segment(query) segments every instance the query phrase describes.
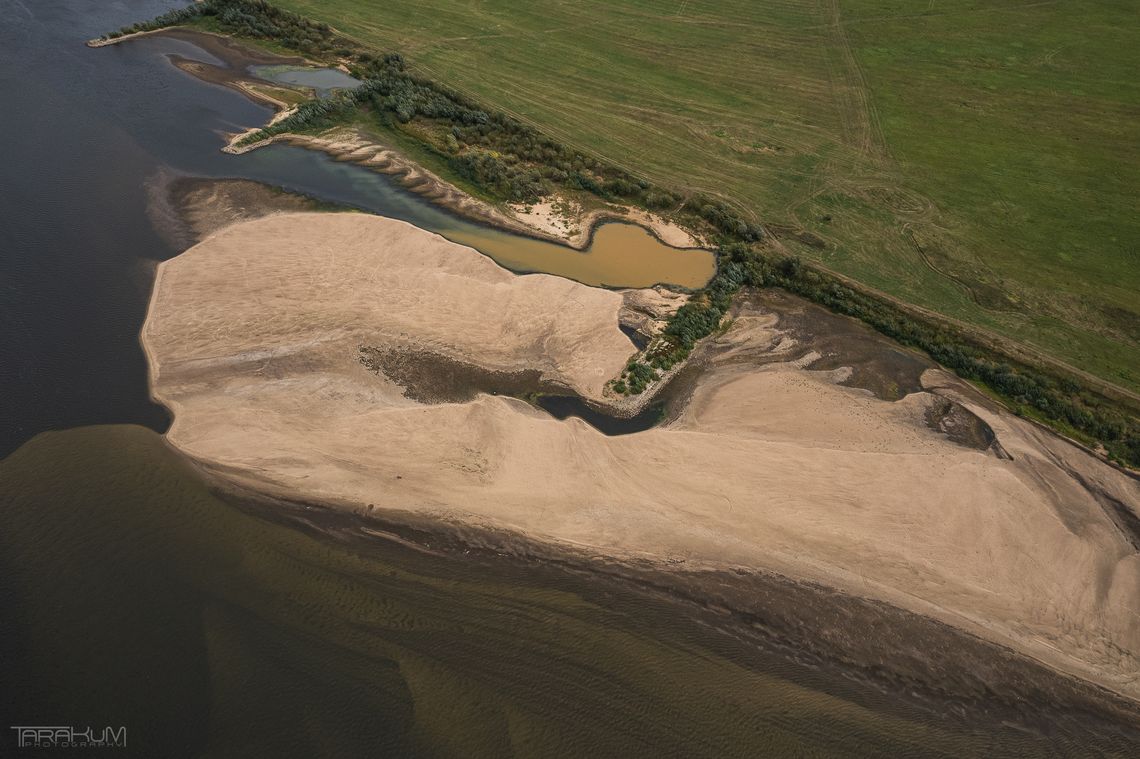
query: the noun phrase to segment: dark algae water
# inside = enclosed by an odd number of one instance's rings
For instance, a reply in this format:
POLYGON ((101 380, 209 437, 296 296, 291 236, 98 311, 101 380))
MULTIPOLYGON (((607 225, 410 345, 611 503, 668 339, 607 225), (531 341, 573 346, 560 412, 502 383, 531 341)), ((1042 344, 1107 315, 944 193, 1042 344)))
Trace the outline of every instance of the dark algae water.
POLYGON ((665 406, 661 403, 652 404, 633 416, 626 418, 614 416, 597 410, 577 396, 567 395, 546 395, 538 398, 535 404, 558 419, 565 419, 571 416, 581 418, 595 428, 607 435, 631 434, 649 429, 662 420, 665 414, 665 406))
MULTIPOLYGON (((139 337, 154 264, 179 252, 155 210, 156 189, 170 176, 245 177, 411 221, 434 230, 463 230, 462 223, 394 186, 384 177, 295 148, 275 148, 238 157, 220 154, 221 134, 262 123, 269 111, 222 87, 204 83, 176 69, 165 56, 210 57, 186 41, 152 38, 92 51, 83 40, 179 5, 165 0, 18 0, 4 4, 0 32, 0 137, 4 146, 0 223, 0 756, 281 757, 361 756, 694 757, 820 756, 959 757, 1137 755, 1132 731, 1078 718, 1014 725, 983 705, 909 699, 908 694, 735 630, 714 614, 624 582, 543 562, 448 546, 421 535, 423 546, 329 528, 329 515, 221 495, 163 441, 167 413, 149 400, 139 337), (17 751, 13 725, 125 726, 127 748, 17 751)), ((569 400, 545 400, 553 414, 588 414, 569 400)))

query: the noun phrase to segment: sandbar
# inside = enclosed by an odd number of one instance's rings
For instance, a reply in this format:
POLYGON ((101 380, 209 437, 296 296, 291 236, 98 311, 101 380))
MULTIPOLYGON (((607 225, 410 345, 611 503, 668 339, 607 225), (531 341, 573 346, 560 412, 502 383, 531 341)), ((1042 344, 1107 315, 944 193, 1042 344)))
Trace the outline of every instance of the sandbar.
POLYGON ((1136 513, 1138 482, 1051 434, 994 406, 953 376, 934 368, 921 374, 921 388, 890 401, 843 383, 852 373, 842 367, 812 368, 816 356, 795 354, 777 316, 760 308, 741 311, 711 345, 683 406, 662 425, 636 434, 608 437, 579 419, 556 420, 519 398, 482 394, 463 402, 420 403, 397 382, 361 363, 362 347, 432 353, 496 372, 532 370, 590 400, 607 403, 605 384, 636 349, 620 328, 621 311, 635 294, 598 289, 549 275, 514 275, 473 250, 402 222, 360 214, 287 213, 229 226, 159 267, 142 341, 150 362, 152 393, 175 413, 168 440, 208 471, 261 492, 314 500, 357 512, 399 513, 511 531, 535 540, 668 565, 772 571, 933 617, 1133 699, 1140 699, 1140 556, 1135 537, 1114 518, 1114 509, 1136 513), (967 446, 929 425, 932 408, 951 401, 988 424, 996 445, 967 446))

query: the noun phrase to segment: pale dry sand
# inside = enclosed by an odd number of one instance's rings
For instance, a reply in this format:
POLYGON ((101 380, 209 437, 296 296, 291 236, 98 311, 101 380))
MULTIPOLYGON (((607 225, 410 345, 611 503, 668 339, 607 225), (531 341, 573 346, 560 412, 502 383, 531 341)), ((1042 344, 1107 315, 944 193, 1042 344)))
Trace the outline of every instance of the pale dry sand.
POLYGON ((788 361, 757 368, 733 357, 789 343, 769 317, 738 318, 720 341, 725 356, 700 379, 683 414, 669 425, 622 437, 606 437, 579 420, 556 421, 519 400, 483 395, 468 403, 423 405, 404 398, 400 388, 363 368, 357 359, 360 345, 431 350, 493 369, 536 368, 594 398, 634 350, 617 326, 624 297, 546 275, 512 276, 476 252, 397 221, 359 215, 283 215, 233 225, 160 267, 142 339, 151 363, 153 393, 175 413, 170 442, 208 468, 246 486, 354 509, 390 509, 521 532, 534 539, 587 548, 607 555, 684 561, 684 567, 749 567, 811 580, 938 618, 1134 698, 1140 697, 1140 557, 1098 498, 1135 507, 1140 498, 1137 482, 1031 425, 987 406, 942 372, 929 372, 923 382, 960 399, 991 424, 1012 461, 956 444, 922 423, 933 396, 923 391, 892 404, 832 382, 838 372, 813 372, 788 361))
POLYGON ((573 243, 578 242, 584 247, 587 235, 583 233, 581 221, 584 213, 578 203, 572 203, 560 198, 529 204, 509 204, 508 207, 514 216, 535 229, 545 234, 565 239, 573 243))
POLYGON ((614 220, 634 223, 647 229, 665 244, 678 248, 693 248, 702 247, 701 242, 684 228, 658 215, 641 209, 610 204, 603 208, 586 211, 579 204, 556 195, 537 204, 511 204, 509 208, 515 218, 540 233, 562 239, 577 249, 583 249, 589 244, 591 232, 601 223, 614 220))

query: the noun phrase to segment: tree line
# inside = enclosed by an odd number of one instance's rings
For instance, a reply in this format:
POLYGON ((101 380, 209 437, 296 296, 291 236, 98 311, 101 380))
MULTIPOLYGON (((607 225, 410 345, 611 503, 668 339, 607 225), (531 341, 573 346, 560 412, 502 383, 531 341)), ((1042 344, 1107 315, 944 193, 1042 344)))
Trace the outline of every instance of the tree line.
POLYGON ((707 287, 698 293, 669 320, 657 345, 649 348, 642 359, 632 360, 623 372, 617 392, 642 393, 647 383, 688 355, 698 340, 718 330, 735 294, 742 286, 783 288, 838 313, 857 318, 901 344, 921 350, 961 377, 984 385, 1008 402, 1015 413, 1042 420, 1083 441, 1102 444, 1112 460, 1140 469, 1140 423, 1134 415, 1120 410, 1109 400, 1083 387, 1074 378, 1053 376, 1037 368, 1005 357, 948 327, 918 319, 891 302, 851 288, 832 275, 810 267, 796 257, 771 258, 740 242, 729 242, 719 248, 717 273, 707 287))
POLYGON ((271 40, 291 49, 310 55, 317 56, 351 52, 348 41, 335 35, 326 23, 312 21, 293 13, 279 9, 262 0, 201 0, 187 7, 173 10, 146 21, 127 26, 105 35, 104 39, 113 39, 128 34, 159 29, 182 24, 199 23, 215 26, 230 34, 256 39, 271 40))

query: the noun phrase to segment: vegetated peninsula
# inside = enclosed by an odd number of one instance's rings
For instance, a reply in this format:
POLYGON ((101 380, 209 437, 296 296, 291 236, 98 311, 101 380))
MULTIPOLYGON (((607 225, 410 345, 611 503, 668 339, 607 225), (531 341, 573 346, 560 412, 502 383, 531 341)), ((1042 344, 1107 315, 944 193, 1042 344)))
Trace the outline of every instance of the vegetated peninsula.
MULTIPOLYGON (((264 129, 240 137, 242 147, 301 137, 311 147, 329 146, 343 158, 359 157, 383 170, 413 171, 415 182, 430 174, 443 182, 428 181, 429 194, 448 193, 449 204, 489 222, 530 229, 571 240, 608 213, 627 214, 666 235, 680 227, 719 250, 718 274, 662 337, 668 344, 633 369, 637 378, 670 369, 718 325, 740 284, 782 287, 865 322, 886 335, 925 352, 966 379, 982 384, 1018 413, 1039 420, 1118 463, 1140 467, 1140 393, 1129 378, 1135 339, 1120 287, 1127 289, 1128 268, 1100 293, 1112 299, 1088 309, 1069 298, 1031 296, 1006 272, 1002 282, 1017 291, 1001 295, 992 271, 965 270, 959 256, 974 243, 934 239, 947 230, 937 206, 900 185, 902 167, 891 168, 889 142, 866 155, 876 159, 866 166, 833 159, 820 165, 839 170, 874 167, 877 185, 831 177, 810 196, 815 221, 788 225, 785 216, 759 213, 772 204, 766 200, 751 208, 739 199, 697 190, 706 163, 723 164, 706 153, 685 153, 691 177, 658 170, 644 176, 629 155, 568 147, 594 133, 588 128, 555 139, 510 113, 487 106, 453 88, 458 82, 434 80, 390 48, 389 26, 366 23, 366 19, 407 11, 401 2, 375 8, 365 0, 351 0, 319 8, 300 1, 286 5, 337 18, 306 18, 260 0, 207 0, 92 42, 102 45, 179 24, 222 34, 344 68, 363 83, 357 89, 296 104, 264 129), (1099 309, 1107 316, 1091 318, 1104 328, 1093 334, 1084 316, 1099 309), (945 300, 950 292, 970 293, 965 304, 945 300), (906 253, 891 235, 902 229, 906 253), (1096 350, 1094 361, 1080 351, 1096 350)), ((831 85, 832 94, 866 117, 875 113, 863 80, 849 77, 831 85)), ((747 174, 757 161, 800 152, 781 142, 770 150, 731 151, 747 174)), ((839 7, 831 20, 837 36, 824 46, 850 60, 839 7)), ((749 187, 779 187, 804 173, 787 165, 786 171, 749 187)), ((608 123, 604 87, 590 111, 608 123)), ((885 132, 877 128, 851 132, 878 138, 855 141, 873 147, 885 132)), ((816 144, 814 150, 846 156, 848 148, 816 144)), ((479 67, 479 77, 490 84, 499 66, 479 67)), ((661 155, 651 148, 639 152, 647 168, 661 155)), ((728 26, 712 24, 703 35, 731 35, 728 26)), ((444 12, 430 23, 469 23, 444 12)), ((750 48, 745 59, 767 60, 764 50, 750 48)), ((739 106, 760 115, 768 111, 758 102, 739 106)), ((1037 264, 1020 262, 1020 271, 1038 271, 1037 264)), ((664 134, 648 130, 648 147, 664 134)), ((737 11, 750 18, 764 5, 737 11)), ((846 126, 879 122, 841 119, 846 126)), ((618 7, 597 12, 622 14, 618 7)), ((632 391, 644 383, 624 383, 632 391)), ((678 75, 689 69, 676 62, 678 75)))

